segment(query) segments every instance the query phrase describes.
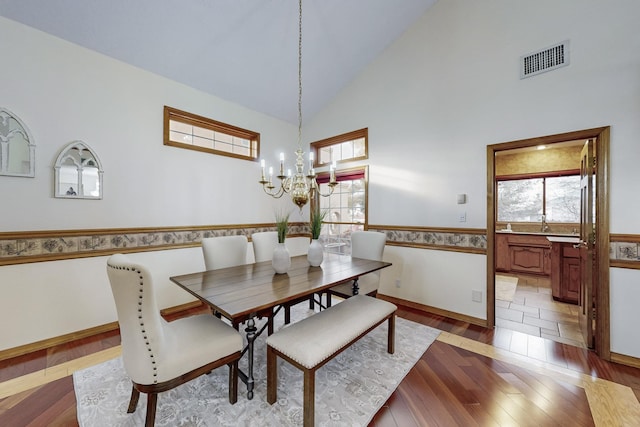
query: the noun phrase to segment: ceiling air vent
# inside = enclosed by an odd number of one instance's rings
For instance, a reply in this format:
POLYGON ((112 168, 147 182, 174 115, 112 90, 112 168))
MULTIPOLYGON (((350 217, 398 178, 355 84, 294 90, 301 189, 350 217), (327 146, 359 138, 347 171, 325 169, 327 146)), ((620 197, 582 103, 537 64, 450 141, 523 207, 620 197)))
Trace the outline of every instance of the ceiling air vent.
POLYGON ((556 69, 564 66, 569 65, 569 41, 567 40, 559 44, 521 57, 521 79, 533 76, 538 74, 556 69))

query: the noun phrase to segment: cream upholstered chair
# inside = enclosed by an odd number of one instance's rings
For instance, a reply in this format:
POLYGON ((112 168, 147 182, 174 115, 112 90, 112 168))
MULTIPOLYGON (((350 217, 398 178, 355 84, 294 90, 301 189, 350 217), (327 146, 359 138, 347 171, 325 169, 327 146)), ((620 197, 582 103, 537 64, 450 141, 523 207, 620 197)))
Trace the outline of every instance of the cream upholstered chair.
POLYGON ((148 394, 145 426, 154 426, 158 393, 164 392, 224 365, 229 365, 229 400, 233 405, 237 400, 238 360, 241 355, 243 340, 239 332, 215 317, 208 315, 197 315, 168 322, 161 317, 156 301, 154 286, 149 270, 142 265, 132 262, 121 253, 110 257, 107 262, 107 272, 116 306, 122 344, 122 356, 125 369, 133 384, 128 413, 135 412, 140 392, 148 394))
POLYGON ((260 262, 272 260, 275 247, 278 245, 278 236, 277 231, 271 231, 267 232, 256 232, 251 235, 252 244, 255 258, 255 262, 260 262))
MULTIPOLYGON (((214 270, 247 264, 247 260, 248 240, 246 236, 242 235, 234 235, 232 236, 219 236, 202 239, 202 248, 206 270, 214 270)), ((239 327, 237 323, 233 323, 234 328, 238 329, 239 327)), ((217 317, 221 317, 219 313, 214 313, 217 317)))
MULTIPOLYGON (((382 261, 386 240, 386 235, 380 232, 366 231, 354 231, 351 236, 351 255, 352 257, 382 261)), ((360 276, 358 280, 359 293, 371 296, 376 296, 379 285, 380 277, 380 272, 379 271, 360 276)), ((331 306, 331 296, 335 295, 339 297, 346 298, 353 296, 353 288, 352 283, 347 283, 330 288, 327 292, 327 306, 331 306)))
POLYGON ((202 238, 202 247, 206 271, 247 264, 247 259, 248 241, 246 236, 242 235, 236 235, 234 236, 222 236, 206 238, 202 238))

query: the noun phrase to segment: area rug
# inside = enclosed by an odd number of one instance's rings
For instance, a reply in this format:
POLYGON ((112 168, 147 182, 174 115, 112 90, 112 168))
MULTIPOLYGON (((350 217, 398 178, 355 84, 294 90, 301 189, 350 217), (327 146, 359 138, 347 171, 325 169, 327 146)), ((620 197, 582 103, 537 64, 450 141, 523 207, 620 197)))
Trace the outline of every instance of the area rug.
MULTIPOLYGON (((387 334, 387 322, 381 325, 339 355, 316 372, 316 395, 315 424, 321 426, 366 426, 441 331, 397 317, 395 354, 391 355, 386 352, 387 334)), ((155 426, 203 427, 214 426, 302 426, 303 373, 279 358, 278 379, 280 383, 277 402, 270 406, 266 401, 266 360, 265 333, 255 341, 255 394, 252 400, 247 399, 245 386, 240 380, 238 402, 231 406, 228 401, 228 368, 223 367, 174 389, 159 395, 155 426)), ((136 413, 126 414, 131 390, 131 383, 125 372, 120 357, 95 366, 75 372, 73 376, 79 425, 83 427, 143 426, 146 408, 146 395, 141 394, 136 413)), ((292 322, 313 314, 304 303, 293 307, 291 311, 292 322)), ((276 329, 283 326, 280 314, 275 320, 276 329)), ((246 357, 242 358, 239 366, 246 371, 246 357)))
POLYGON ((518 279, 517 277, 497 275, 495 277, 495 299, 509 302, 513 301, 514 296, 517 288, 518 279))

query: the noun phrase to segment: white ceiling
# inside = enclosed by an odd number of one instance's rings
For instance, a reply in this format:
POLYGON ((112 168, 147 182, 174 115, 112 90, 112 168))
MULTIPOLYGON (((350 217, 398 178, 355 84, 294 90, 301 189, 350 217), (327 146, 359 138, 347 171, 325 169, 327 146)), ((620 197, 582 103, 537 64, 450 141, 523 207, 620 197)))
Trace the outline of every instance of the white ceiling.
MULTIPOLYGON (((298 72, 297 65, 298 43, 298 1, 292 0, 0 0, 0 15, 133 65, 263 113, 297 124, 298 118, 298 72)), ((438 0, 304 0, 303 5, 303 118, 307 120, 319 111, 392 42, 398 37, 438 0)))

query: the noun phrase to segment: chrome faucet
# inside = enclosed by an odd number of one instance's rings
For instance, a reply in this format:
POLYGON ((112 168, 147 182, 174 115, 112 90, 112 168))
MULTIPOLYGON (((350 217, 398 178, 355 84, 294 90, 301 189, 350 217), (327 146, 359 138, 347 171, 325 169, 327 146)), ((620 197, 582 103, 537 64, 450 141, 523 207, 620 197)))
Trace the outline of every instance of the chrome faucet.
POLYGON ((546 221, 546 215, 543 214, 541 217, 541 232, 544 232, 549 231, 549 227, 546 221))

